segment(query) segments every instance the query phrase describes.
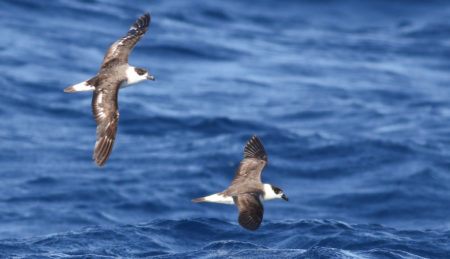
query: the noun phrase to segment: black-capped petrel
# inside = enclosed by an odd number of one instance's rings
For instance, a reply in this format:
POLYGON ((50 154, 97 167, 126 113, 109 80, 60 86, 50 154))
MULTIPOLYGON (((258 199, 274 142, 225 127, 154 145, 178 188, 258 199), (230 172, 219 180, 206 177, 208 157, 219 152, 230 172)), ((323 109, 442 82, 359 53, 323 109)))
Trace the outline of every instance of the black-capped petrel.
POLYGON ((237 169, 233 180, 230 186, 225 190, 219 193, 191 200, 194 202, 209 202, 236 205, 239 211, 238 221, 241 226, 250 230, 257 230, 262 221, 264 210, 262 202, 278 198, 288 201, 288 199, 281 189, 273 185, 261 182, 261 174, 267 163, 267 156, 263 145, 257 136, 253 136, 247 143, 244 150, 244 157, 237 169))
POLYGON ((128 65, 128 57, 131 51, 136 44, 144 35, 148 29, 150 22, 150 15, 147 13, 137 19, 135 23, 130 28, 126 35, 111 45, 107 51, 104 58, 99 71, 96 76, 88 80, 69 87, 63 91, 68 92, 94 91, 92 102, 92 111, 94 115, 97 126, 97 140, 95 145, 93 157, 97 166, 103 166, 109 158, 113 147, 116 134, 119 117, 118 104, 118 92, 119 88, 123 88, 140 82, 149 79, 154 81, 154 77, 148 73, 145 69, 135 67, 128 65))

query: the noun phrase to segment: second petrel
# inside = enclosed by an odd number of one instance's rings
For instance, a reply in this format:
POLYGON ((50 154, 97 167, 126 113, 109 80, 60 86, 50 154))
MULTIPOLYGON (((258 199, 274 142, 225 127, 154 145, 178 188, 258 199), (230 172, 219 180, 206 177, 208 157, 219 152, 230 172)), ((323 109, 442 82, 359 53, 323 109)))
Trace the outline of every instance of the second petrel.
POLYGON ((146 13, 137 19, 135 23, 130 28, 126 35, 111 45, 107 51, 97 75, 89 80, 79 83, 65 89, 66 92, 94 91, 92 102, 92 111, 94 115, 97 126, 97 139, 94 150, 93 158, 97 166, 102 167, 108 159, 111 153, 116 135, 119 117, 118 104, 118 93, 119 89, 135 84, 148 79, 155 80, 155 78, 144 69, 131 66, 128 63, 128 57, 131 51, 139 40, 144 36, 150 24, 150 14, 146 13))
POLYGON ((238 221, 241 226, 252 231, 258 229, 262 221, 264 210, 262 202, 278 198, 288 201, 288 199, 281 189, 273 185, 261 182, 261 174, 267 163, 267 156, 264 148, 260 140, 257 136, 253 136, 247 143, 244 150, 244 158, 237 169, 233 180, 230 186, 225 191, 200 198, 191 200, 197 202, 209 202, 236 205, 239 211, 238 221))

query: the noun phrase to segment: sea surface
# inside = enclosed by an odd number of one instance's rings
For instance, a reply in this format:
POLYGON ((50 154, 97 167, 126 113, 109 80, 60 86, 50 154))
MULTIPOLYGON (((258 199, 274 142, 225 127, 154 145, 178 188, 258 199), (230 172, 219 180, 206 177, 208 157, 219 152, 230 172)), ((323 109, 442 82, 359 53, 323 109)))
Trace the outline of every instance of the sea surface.
POLYGON ((450 258, 450 1, 336 1, 238 0, 222 1, 2 0, 0 8, 0 258, 228 258, 450 258), (119 98, 120 120, 114 150, 104 168, 97 168, 92 161, 96 126, 91 111, 91 93, 63 93, 64 88, 92 77, 97 73, 106 49, 126 32, 135 19, 146 12, 152 13, 150 29, 131 54, 129 60, 131 65, 148 69, 156 79, 121 90, 119 98), (264 219, 260 228, 253 232, 239 227, 236 207, 218 204, 192 203, 191 199, 221 191, 227 188, 242 157, 245 143, 253 135, 258 135, 265 145, 269 162, 262 176, 263 181, 281 187, 290 199, 266 202, 264 219))

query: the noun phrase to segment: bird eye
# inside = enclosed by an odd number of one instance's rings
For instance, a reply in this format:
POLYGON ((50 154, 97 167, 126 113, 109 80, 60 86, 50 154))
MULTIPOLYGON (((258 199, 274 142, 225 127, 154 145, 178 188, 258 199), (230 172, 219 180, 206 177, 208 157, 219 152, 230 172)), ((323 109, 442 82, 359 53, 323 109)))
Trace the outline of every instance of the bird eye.
POLYGON ((272 186, 272 188, 275 194, 279 194, 282 193, 282 190, 279 188, 275 186, 272 186))

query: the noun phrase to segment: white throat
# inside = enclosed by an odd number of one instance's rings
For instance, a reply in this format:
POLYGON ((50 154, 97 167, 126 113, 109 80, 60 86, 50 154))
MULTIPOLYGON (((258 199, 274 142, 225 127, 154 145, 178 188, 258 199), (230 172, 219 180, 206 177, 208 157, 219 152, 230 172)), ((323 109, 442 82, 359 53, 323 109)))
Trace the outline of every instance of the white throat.
POLYGON ((269 184, 263 184, 264 188, 265 195, 261 197, 261 201, 267 201, 272 200, 277 198, 281 198, 281 196, 280 194, 276 194, 273 190, 271 185, 269 184))
POLYGON ((144 75, 140 75, 135 71, 135 67, 129 66, 126 71, 127 80, 123 81, 120 87, 121 88, 127 87, 138 83, 143 81, 147 79, 147 75, 145 73, 144 75))

